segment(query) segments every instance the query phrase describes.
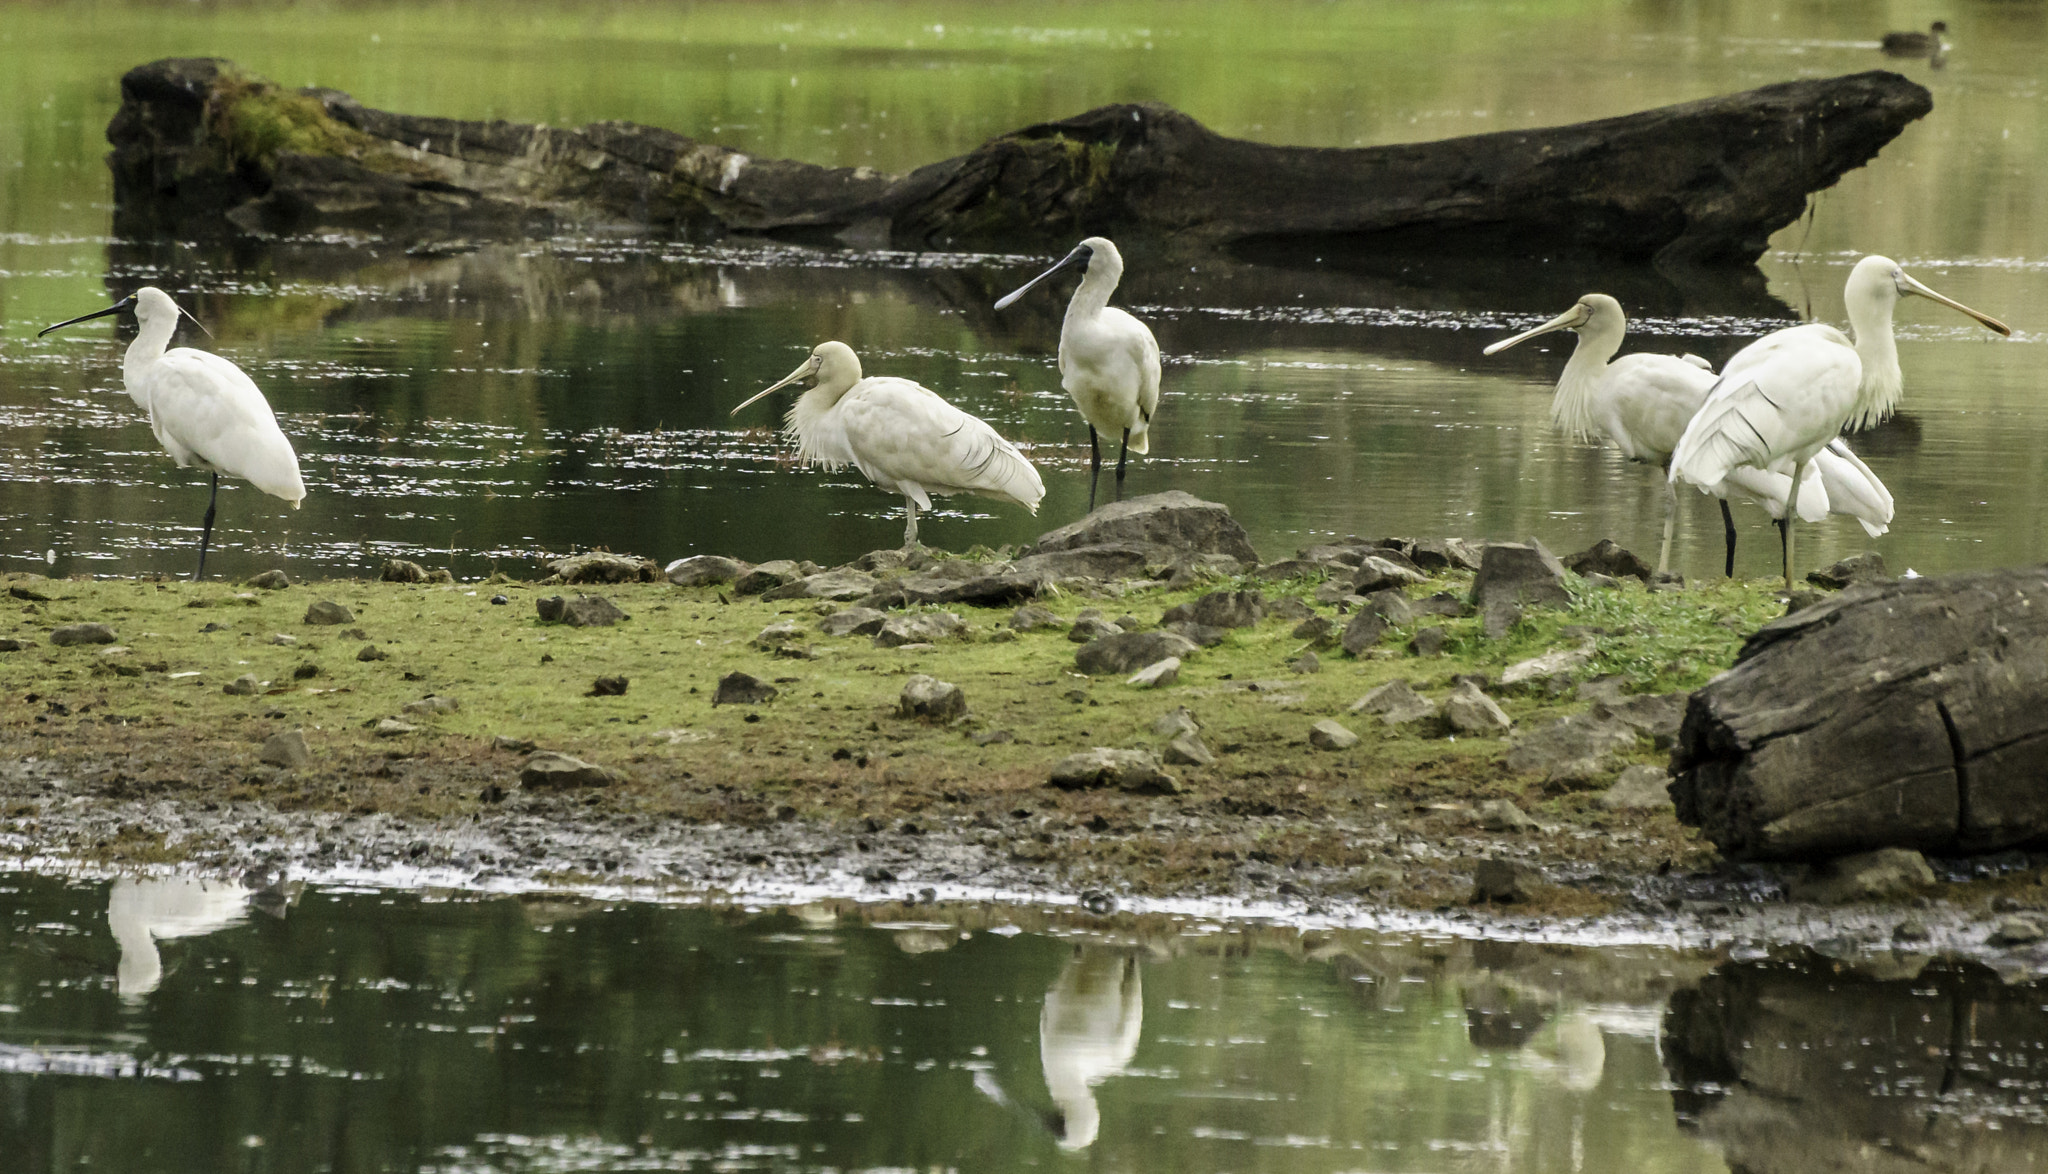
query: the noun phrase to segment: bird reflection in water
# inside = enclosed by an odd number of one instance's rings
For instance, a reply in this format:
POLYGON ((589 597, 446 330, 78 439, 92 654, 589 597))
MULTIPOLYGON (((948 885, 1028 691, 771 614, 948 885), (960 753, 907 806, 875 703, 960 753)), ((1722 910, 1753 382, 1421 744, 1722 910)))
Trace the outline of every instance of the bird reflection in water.
POLYGON ((164 974, 158 942, 213 933, 243 922, 259 893, 232 881, 174 877, 115 880, 109 894, 108 923, 121 952, 116 975, 118 995, 125 1001, 138 1001, 158 988, 164 974))
POLYGON ((1142 987, 1137 957, 1121 951, 1085 946, 1077 948, 1046 995, 1040 1017, 1041 1064, 1047 1089, 1057 1109, 1046 1119, 1062 1149, 1083 1149, 1094 1142, 1101 1122, 1093 1087, 1124 1070, 1135 1055, 1142 1029, 1142 987))

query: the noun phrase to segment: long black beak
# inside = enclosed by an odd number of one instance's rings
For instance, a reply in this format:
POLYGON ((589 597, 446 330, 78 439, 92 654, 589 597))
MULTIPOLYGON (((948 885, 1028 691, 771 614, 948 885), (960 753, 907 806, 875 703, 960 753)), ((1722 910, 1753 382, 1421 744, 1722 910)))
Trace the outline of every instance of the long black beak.
POLYGON ((136 297, 130 295, 111 306, 101 310, 49 326, 38 332, 39 338, 64 327, 115 314, 127 310, 132 310, 136 304, 136 297))
POLYGON ((993 307, 997 310, 1005 309, 1015 302, 1031 289, 1062 269, 1078 261, 1085 261, 1092 255, 1092 251, 1084 245, 1077 247, 1058 263, 1012 292, 997 301, 993 307))

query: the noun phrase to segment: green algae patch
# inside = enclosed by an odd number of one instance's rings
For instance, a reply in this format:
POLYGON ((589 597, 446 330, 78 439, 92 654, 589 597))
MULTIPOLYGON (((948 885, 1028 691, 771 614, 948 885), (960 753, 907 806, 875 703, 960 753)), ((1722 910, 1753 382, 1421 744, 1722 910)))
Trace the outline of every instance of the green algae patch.
MULTIPOLYGON (((1725 584, 1680 591, 1575 588, 1571 609, 1533 611, 1500 640, 1482 637, 1478 618, 1429 616, 1392 630, 1359 659, 1293 636, 1298 621, 1273 616, 1187 655, 1175 683, 1154 689, 1079 673, 1066 625, 1019 633, 1007 626, 1013 609, 915 608, 891 616, 951 610, 966 622, 954 637, 895 649, 819 630, 840 604, 736 598, 725 589, 630 583, 588 588, 503 584, 408 585, 336 580, 268 592, 210 583, 19 580, 30 600, 11 599, 0 632, 25 646, 0 655, 0 741, 8 755, 55 764, 107 795, 268 802, 284 810, 376 812, 430 819, 481 815, 521 788, 520 771, 532 749, 557 751, 618 771, 619 782, 550 794, 550 800, 623 816, 752 824, 797 818, 908 835, 941 816, 982 827, 1014 857, 1142 892, 1208 891, 1289 869, 1357 870, 1359 886, 1414 904, 1442 904, 1455 869, 1372 871, 1389 839, 1511 838, 1538 844, 1545 859, 1626 873, 1708 854, 1667 812, 1615 814, 1507 767, 1503 737, 1446 737, 1432 721, 1395 728, 1349 707, 1371 689, 1399 678, 1440 703, 1462 675, 1497 680, 1509 665, 1562 647, 1590 650, 1579 678, 1609 673, 1634 690, 1687 690, 1730 664, 1744 636, 1779 608, 1764 585, 1725 584), (1051 767, 1066 755, 1096 747, 1165 750, 1159 719, 1183 707, 1195 717, 1213 765, 1169 765, 1178 794, 1050 788, 1051 767), (967 716, 939 724, 899 715, 904 684, 920 673, 962 688, 967 716), (536 602, 581 591, 606 597, 628 617, 603 628, 543 622, 536 602), (1542 826, 1497 836, 1473 830, 1473 808, 1491 798, 1515 801, 1542 826), (300 729, 313 761, 293 769, 262 760, 266 738, 300 729), (774 688, 772 701, 714 705, 721 679, 738 672, 774 688), (114 644, 52 645, 55 628, 90 621, 114 628, 114 644), (1339 752, 1311 746, 1311 725, 1329 717, 1358 733, 1359 743, 1339 752), (1442 625, 1446 653, 1425 659, 1407 651, 1415 630, 1442 625), (308 624, 309 606, 324 599, 351 613, 341 624, 308 624)), ((1169 607, 1224 588, 1309 600, 1314 582, 1224 581, 1038 600, 1069 623, 1085 607, 1149 631, 1169 607)), ((1567 680, 1495 694, 1521 730, 1585 708, 1567 680)), ((1467 592, 1470 576, 1448 576, 1409 593, 1467 592)), ((1549 902, 1576 913, 1600 901, 1564 892, 1549 902)), ((1648 741, 1625 760, 1658 761, 1648 741)))
POLYGON ((255 170, 268 177, 282 154, 343 157, 378 172, 425 175, 424 171, 398 155, 386 143, 334 118, 316 96, 282 87, 264 78, 224 65, 209 94, 206 111, 207 127, 232 168, 255 170))

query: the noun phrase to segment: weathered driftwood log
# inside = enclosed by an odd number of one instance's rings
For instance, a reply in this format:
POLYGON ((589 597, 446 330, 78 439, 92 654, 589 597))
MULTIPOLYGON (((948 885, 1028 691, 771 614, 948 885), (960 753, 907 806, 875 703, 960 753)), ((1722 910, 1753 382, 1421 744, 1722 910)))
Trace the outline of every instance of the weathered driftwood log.
POLYGON ((1692 695, 1673 761, 1673 794, 1681 820, 1700 828, 1731 858, 1787 859, 1837 855, 1889 845, 1950 854, 1989 851, 2048 838, 2048 568, 2034 567, 1909 580, 1849 589, 1831 600, 1771 623, 1750 638, 1733 668, 1692 695))
POLYGON ((123 105, 108 129, 119 227, 127 234, 226 227, 279 235, 362 230, 402 238, 545 233, 569 228, 762 233, 901 247, 940 247, 969 242, 1068 241, 1092 231, 1165 236, 1208 248, 1361 250, 1542 256, 1575 253, 1679 263, 1750 263, 1773 232, 1801 214, 1808 193, 1832 184, 1932 108, 1927 90, 1888 71, 1797 82, 1571 126, 1366 149, 1282 148, 1222 137, 1161 104, 1117 105, 1002 135, 968 154, 899 176, 761 158, 657 128, 613 121, 572 129, 423 117, 372 110, 333 90, 287 91, 217 59, 165 59, 131 70, 122 80, 123 105))

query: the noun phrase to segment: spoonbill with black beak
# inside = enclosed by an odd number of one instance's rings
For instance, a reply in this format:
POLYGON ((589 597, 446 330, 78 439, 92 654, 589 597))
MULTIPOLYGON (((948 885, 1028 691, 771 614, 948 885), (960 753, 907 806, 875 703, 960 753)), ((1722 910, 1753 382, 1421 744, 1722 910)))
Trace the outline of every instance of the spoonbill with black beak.
POLYGON ((220 475, 243 477, 258 488, 298 508, 306 493, 294 450, 278 426, 270 405, 251 379, 232 362, 216 354, 183 347, 166 350, 181 316, 192 317, 156 287, 142 287, 113 306, 47 327, 38 336, 82 322, 126 311, 134 312, 140 330, 123 358, 124 389, 148 416, 156 438, 181 468, 195 466, 209 471, 212 488, 203 522, 196 582, 203 574, 211 531, 215 520, 220 475))
POLYGON ((906 519, 904 549, 916 547, 918 509, 931 510, 931 496, 967 492, 1016 503, 1034 514, 1045 493, 1039 473, 1017 448, 981 419, 960 410, 917 382, 899 377, 864 377, 858 357, 845 343, 830 341, 819 344, 794 372, 731 410, 733 415, 775 391, 805 381, 812 383, 786 415, 785 434, 796 442, 801 462, 822 464, 828 471, 854 464, 876 487, 904 496, 906 519))

